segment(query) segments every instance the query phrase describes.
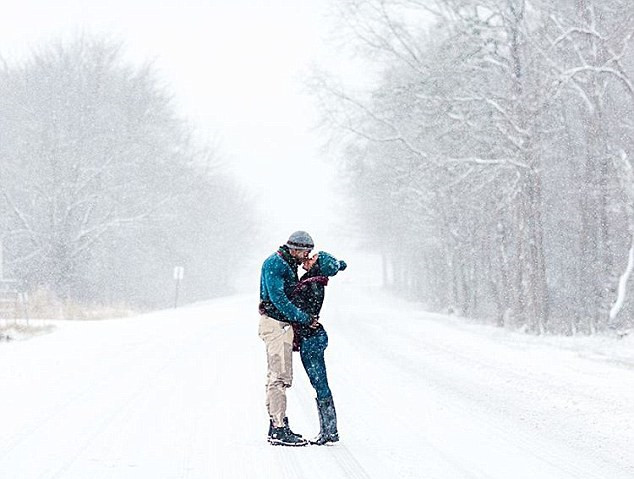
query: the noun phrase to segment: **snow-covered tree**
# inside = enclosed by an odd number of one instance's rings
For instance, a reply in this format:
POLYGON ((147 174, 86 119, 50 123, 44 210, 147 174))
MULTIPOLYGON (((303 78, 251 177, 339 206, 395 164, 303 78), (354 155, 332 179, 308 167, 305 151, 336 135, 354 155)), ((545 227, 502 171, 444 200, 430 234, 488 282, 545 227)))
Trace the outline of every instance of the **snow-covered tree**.
POLYGON ((228 236, 250 225, 249 208, 238 188, 229 181, 220 181, 213 150, 197 148, 191 138, 192 127, 176 115, 173 101, 150 66, 135 67, 124 60, 121 46, 111 41, 83 34, 70 42, 60 41, 39 49, 22 62, 4 62, 0 74, 0 192, 5 256, 13 275, 33 289, 42 286, 54 290, 60 297, 91 301, 124 301, 132 303, 162 303, 175 264, 191 263, 190 274, 199 285, 194 296, 209 295, 220 285, 219 272, 231 266, 231 252, 211 258, 218 245, 227 245, 228 236), (234 209, 244 207, 244 223, 234 221, 234 209))
MULTIPOLYGON (((606 325, 610 303, 615 299, 619 273, 626 265, 629 244, 615 151, 631 149, 631 66, 627 63, 632 34, 632 6, 623 1, 594 2, 590 0, 552 3, 536 0, 377 0, 339 2, 340 17, 359 47, 383 72, 376 88, 364 97, 345 92, 324 81, 316 83, 331 124, 354 134, 346 138, 361 150, 353 163, 370 184, 383 185, 374 192, 384 212, 379 217, 366 216, 382 246, 404 235, 418 251, 419 263, 396 261, 395 268, 414 269, 414 279, 409 280, 419 298, 472 316, 497 317, 496 323, 520 326, 530 331, 593 331, 606 325)), ((396 245, 386 253, 395 258, 403 253, 396 245)))

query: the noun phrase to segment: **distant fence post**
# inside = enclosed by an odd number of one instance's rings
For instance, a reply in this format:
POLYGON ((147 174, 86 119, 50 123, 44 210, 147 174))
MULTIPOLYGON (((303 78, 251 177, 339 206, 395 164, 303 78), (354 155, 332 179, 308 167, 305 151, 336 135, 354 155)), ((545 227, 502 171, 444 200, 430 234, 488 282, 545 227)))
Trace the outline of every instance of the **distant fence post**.
POLYGON ((5 319, 5 324, 8 324, 9 319, 13 319, 14 325, 17 321, 18 311, 18 304, 20 299, 18 290, 16 286, 17 282, 12 280, 2 279, 0 282, 0 318, 5 319))

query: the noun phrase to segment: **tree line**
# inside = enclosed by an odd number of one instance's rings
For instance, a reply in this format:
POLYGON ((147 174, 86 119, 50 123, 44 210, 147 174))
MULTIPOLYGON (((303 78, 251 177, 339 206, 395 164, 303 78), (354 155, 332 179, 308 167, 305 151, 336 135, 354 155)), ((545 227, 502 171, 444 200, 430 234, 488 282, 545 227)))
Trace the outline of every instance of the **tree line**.
POLYGON ((195 128, 177 114, 173 98, 151 65, 136 66, 125 61, 122 45, 107 39, 82 34, 70 41, 56 41, 32 52, 22 61, 0 60, 0 242, 3 246, 5 276, 17 280, 27 292, 45 288, 61 299, 86 304, 124 304, 132 306, 162 307, 172 304, 173 266, 184 266, 183 301, 190 301, 220 294, 230 289, 229 274, 238 258, 232 240, 253 230, 255 224, 250 201, 234 180, 224 175, 221 160, 213 147, 201 146, 193 138, 195 128))
POLYGON ((634 4, 626 0, 349 0, 337 2, 342 34, 379 71, 377 85, 366 92, 352 92, 325 75, 314 79, 328 125, 344 132, 342 154, 357 215, 370 247, 383 254, 385 280, 391 287, 436 309, 453 310, 470 317, 493 318, 494 323, 533 332, 592 333, 629 321, 633 312, 628 278, 633 266, 634 202, 632 167, 634 116, 634 4))

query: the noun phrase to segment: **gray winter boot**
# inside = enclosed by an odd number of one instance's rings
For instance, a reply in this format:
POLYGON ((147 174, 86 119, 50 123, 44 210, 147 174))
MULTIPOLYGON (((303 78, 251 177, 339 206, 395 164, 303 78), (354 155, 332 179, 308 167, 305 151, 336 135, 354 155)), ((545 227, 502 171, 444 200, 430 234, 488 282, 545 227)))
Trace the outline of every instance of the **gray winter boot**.
POLYGON ((337 428, 337 424, 336 411, 332 397, 322 400, 316 399, 320 424, 320 433, 315 439, 311 440, 311 444, 320 445, 324 445, 328 443, 338 442, 339 438, 337 428))

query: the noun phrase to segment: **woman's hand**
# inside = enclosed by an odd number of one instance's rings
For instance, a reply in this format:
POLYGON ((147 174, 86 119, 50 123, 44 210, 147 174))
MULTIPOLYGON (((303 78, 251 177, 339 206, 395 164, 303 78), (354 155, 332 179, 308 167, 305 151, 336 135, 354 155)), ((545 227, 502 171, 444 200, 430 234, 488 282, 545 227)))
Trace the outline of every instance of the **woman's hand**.
POLYGON ((319 316, 311 316, 311 322, 308 326, 312 329, 316 329, 320 327, 321 326, 319 322, 319 316))

